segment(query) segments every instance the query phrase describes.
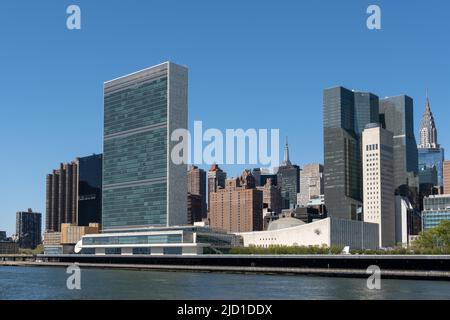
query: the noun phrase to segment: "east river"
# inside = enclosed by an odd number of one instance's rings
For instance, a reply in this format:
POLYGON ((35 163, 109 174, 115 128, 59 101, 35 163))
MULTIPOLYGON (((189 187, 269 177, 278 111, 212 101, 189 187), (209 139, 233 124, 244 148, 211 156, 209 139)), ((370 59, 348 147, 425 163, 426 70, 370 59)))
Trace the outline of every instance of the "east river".
POLYGON ((222 273, 172 272, 152 271, 100 269, 82 269, 80 276, 80 289, 69 290, 67 286, 67 280, 70 275, 66 273, 66 269, 58 267, 18 267, 0 266, 0 299, 163 299, 316 299, 450 299, 450 282, 440 281, 400 280, 381 279, 381 288, 377 290, 371 290, 367 288, 366 279, 324 277, 289 275, 232 274, 222 273))

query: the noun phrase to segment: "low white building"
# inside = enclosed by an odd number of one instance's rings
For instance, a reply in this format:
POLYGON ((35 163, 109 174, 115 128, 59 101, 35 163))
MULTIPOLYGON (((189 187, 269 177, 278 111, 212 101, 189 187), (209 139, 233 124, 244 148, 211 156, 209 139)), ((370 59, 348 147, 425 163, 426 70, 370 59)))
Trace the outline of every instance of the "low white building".
POLYGON ((377 249, 379 246, 379 237, 378 224, 349 220, 327 218, 310 223, 306 223, 296 218, 287 217, 276 220, 270 223, 267 231, 247 232, 237 234, 242 236, 245 247, 253 246, 262 247, 269 247, 274 245, 289 246, 320 246, 324 245, 329 246, 348 246, 352 249, 377 249))
POLYGON ((198 255, 211 252, 220 253, 222 249, 227 251, 233 247, 238 247, 242 246, 242 242, 241 237, 222 231, 203 226, 205 224, 200 223, 194 226, 149 227, 133 230, 128 230, 121 232, 108 232, 96 234, 90 234, 83 236, 75 248, 75 253, 94 255, 198 255))
POLYGON ((414 209, 408 198, 400 196, 395 196, 395 216, 396 240, 396 244, 401 245, 405 247, 409 244, 408 221, 408 216, 412 213, 414 209))

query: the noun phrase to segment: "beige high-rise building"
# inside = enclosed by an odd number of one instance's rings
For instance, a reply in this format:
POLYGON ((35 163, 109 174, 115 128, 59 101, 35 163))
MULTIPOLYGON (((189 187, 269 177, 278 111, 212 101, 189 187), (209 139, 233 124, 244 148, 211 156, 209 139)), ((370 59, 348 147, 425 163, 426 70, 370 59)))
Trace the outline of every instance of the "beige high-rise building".
POLYGON ((271 178, 268 178, 265 185, 256 187, 258 191, 260 189, 263 193, 263 204, 264 208, 266 208, 270 211, 276 214, 280 214, 282 210, 281 191, 281 189, 277 186, 273 185, 272 180, 271 178))
POLYGON ((297 204, 301 206, 306 206, 310 199, 315 199, 319 198, 323 193, 323 165, 316 163, 312 164, 308 164, 304 165, 300 175, 300 191, 297 196, 297 204))
POLYGON ((381 128, 379 124, 368 124, 362 134, 363 185, 364 209, 364 221, 366 222, 379 224, 379 231, 380 247, 389 247, 395 245, 395 197, 393 155, 393 136, 391 132, 381 128))
POLYGON ((210 213, 209 211, 210 225, 212 228, 221 229, 230 232, 242 232, 259 231, 263 230, 263 217, 262 213, 263 207, 263 192, 253 188, 245 183, 241 178, 226 180, 225 188, 210 193, 210 213))
POLYGON ((89 234, 98 234, 100 229, 100 224, 96 223, 92 223, 87 226, 79 226, 68 223, 62 223, 61 226, 61 244, 76 244, 80 239, 81 241, 82 236, 89 234))
POLYGON ((444 190, 444 194, 450 194, 450 160, 446 160, 443 164, 443 176, 444 190))

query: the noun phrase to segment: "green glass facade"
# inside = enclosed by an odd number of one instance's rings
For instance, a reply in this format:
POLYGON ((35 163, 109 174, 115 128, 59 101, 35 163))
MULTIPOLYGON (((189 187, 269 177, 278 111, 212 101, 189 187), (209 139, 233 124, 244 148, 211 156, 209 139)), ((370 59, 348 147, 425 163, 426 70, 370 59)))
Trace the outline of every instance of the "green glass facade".
POLYGON ((175 212, 182 212, 184 203, 180 202, 178 198, 186 199, 184 191, 172 185, 175 180, 182 184, 186 178, 181 175, 187 170, 183 167, 170 164, 169 135, 175 129, 187 127, 187 69, 169 62, 162 64, 106 82, 104 86, 104 141, 103 176, 103 202, 102 223, 103 231, 111 231, 119 229, 154 226, 166 226, 183 220, 175 212), (175 196, 170 194, 169 187, 175 196), (171 197, 179 197, 173 201, 171 197))
POLYGON ((448 212, 426 212, 422 214, 422 231, 426 231, 436 227, 443 221, 448 220, 450 220, 450 210, 446 211, 448 212))

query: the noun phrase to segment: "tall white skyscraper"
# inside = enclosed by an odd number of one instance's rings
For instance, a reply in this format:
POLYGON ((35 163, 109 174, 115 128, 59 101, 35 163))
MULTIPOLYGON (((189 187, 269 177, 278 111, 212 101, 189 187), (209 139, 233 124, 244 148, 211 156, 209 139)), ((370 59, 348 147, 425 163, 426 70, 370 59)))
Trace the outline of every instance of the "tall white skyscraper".
POLYGON ((379 231, 380 247, 389 247, 395 245, 395 201, 393 143, 393 136, 391 132, 384 129, 378 124, 368 124, 362 134, 363 183, 364 213, 364 221, 379 224, 379 231))

